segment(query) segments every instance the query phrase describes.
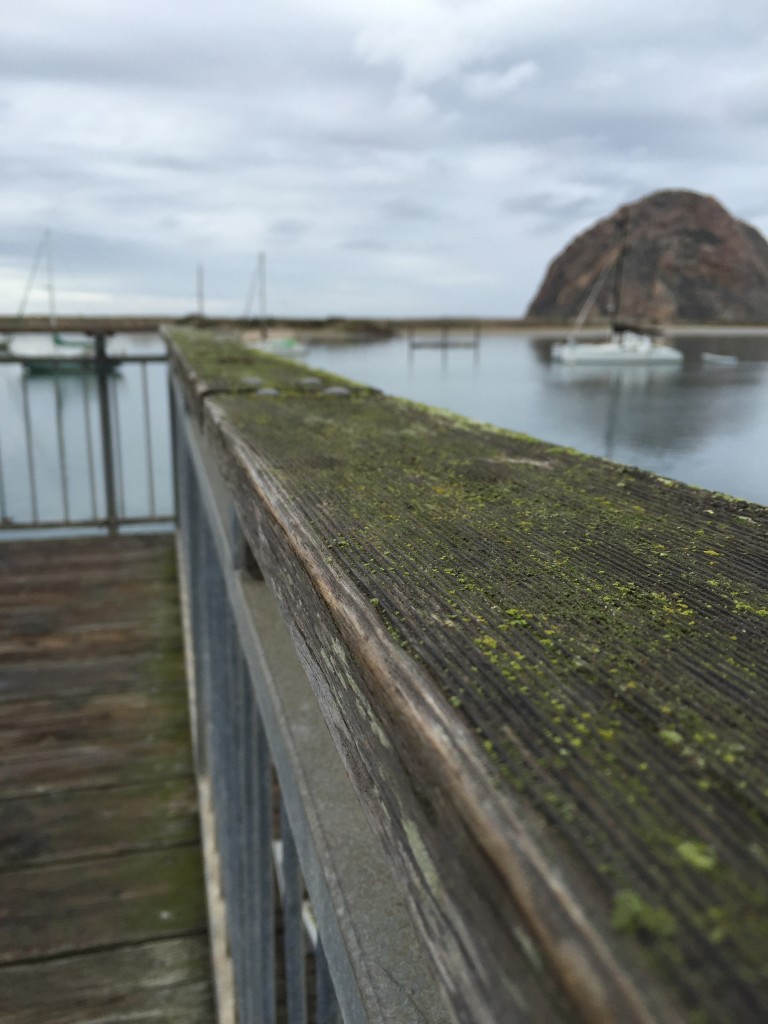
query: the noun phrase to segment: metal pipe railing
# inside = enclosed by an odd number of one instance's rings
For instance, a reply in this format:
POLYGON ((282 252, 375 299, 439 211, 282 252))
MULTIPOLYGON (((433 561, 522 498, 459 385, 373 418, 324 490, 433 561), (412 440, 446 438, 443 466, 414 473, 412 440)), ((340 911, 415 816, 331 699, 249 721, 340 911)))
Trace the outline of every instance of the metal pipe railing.
POLYGON ((114 466, 114 450, 112 434, 112 412, 109 391, 109 370, 105 350, 105 336, 100 334, 95 337, 95 370, 97 379, 103 465, 102 465, 105 496, 105 516, 110 534, 114 535, 117 531, 117 522, 118 518, 116 498, 114 466))
POLYGON ((6 400, 0 404, 0 531, 96 527, 115 535, 121 528, 172 522, 175 518, 170 441, 168 437, 167 354, 110 351, 107 334, 95 334, 92 350, 66 356, 13 349, 0 353, 0 383, 6 400))
MULTIPOLYGON (((278 949, 276 882, 273 854, 275 841, 292 850, 296 847, 278 785, 273 784, 273 763, 262 718, 253 694, 254 683, 240 645, 211 528, 189 475, 189 461, 180 459, 183 499, 181 521, 191 605, 191 636, 194 655, 198 719, 203 724, 197 739, 202 761, 210 775, 224 895, 227 903, 229 936, 240 1021, 277 1024, 277 964, 282 961, 286 970, 285 991, 292 993, 293 1020, 305 1024, 311 1012, 315 1020, 328 1024, 336 1020, 334 991, 318 946, 312 947, 296 913, 296 900, 282 905, 279 917, 295 945, 297 933, 301 937, 297 951, 292 947, 289 959, 278 949), (315 997, 304 988, 303 1001, 295 996, 301 987, 297 962, 308 958, 314 967, 315 997), (277 820, 283 824, 280 833, 275 827, 277 820)), ((304 882, 291 878, 294 890, 304 882)))

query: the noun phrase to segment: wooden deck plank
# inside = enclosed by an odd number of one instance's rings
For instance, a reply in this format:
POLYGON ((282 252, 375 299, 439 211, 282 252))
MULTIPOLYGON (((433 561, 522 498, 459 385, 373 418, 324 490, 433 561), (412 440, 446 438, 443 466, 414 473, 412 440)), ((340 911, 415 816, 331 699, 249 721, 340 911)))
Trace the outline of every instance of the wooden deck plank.
POLYGON ((62 545, 60 541, 17 540, 4 545, 0 555, 0 563, 25 571, 37 567, 47 567, 55 572, 73 566, 80 570, 89 566, 103 566, 107 560, 124 565, 139 562, 147 562, 164 555, 168 548, 169 535, 148 535, 120 536, 118 551, 111 539, 102 537, 67 538, 66 545, 62 545), (55 560, 51 558, 51 548, 56 548, 55 560))
POLYGON ((12 757, 0 758, 0 791, 6 797, 15 797, 27 793, 57 792, 74 788, 100 789, 106 786, 125 785, 143 780, 155 779, 159 780, 189 775, 192 770, 192 759, 190 750, 179 745, 177 738, 163 740, 134 737, 120 740, 114 739, 86 746, 74 744, 47 751, 26 751, 12 757))
MULTIPOLYGON (((81 658, 87 656, 129 654, 142 646, 154 649, 160 624, 151 621, 131 620, 123 609, 105 609, 103 603, 97 602, 90 606, 86 602, 69 614, 63 611, 53 614, 45 607, 29 610, 25 607, 4 615, 5 624, 0 629, 0 658, 8 662, 35 658, 44 659, 81 658)), ((143 594, 140 596, 157 601, 158 595, 143 594)))
POLYGON ((114 1024, 119 1021, 209 1024, 214 1018, 198 820, 189 731, 172 538, 167 536, 0 544, 0 1020, 5 1024, 114 1024))
POLYGON ((171 634, 166 628, 174 609, 174 579, 161 570, 167 561, 168 538, 128 538, 125 547, 110 545, 109 539, 70 540, 52 558, 50 542, 25 542, 0 546, 0 660, 5 662, 121 655, 143 648, 152 652, 167 644, 171 634), (149 605, 156 614, 147 614, 149 605))
POLYGON ((5 1024, 117 1024, 161 1021, 165 1024, 209 1024, 213 1019, 209 986, 210 956, 205 936, 193 936, 156 941, 5 967, 0 974, 0 1019, 5 1024))
POLYGON ((122 853, 149 848, 195 843, 198 839, 197 794, 192 780, 187 776, 169 780, 93 790, 50 791, 39 795, 0 800, 0 835, 4 839, 0 850, 0 868, 122 853))
POLYGON ((6 661, 0 664, 0 703, 21 698, 69 697, 92 692, 104 693, 141 689, 145 684, 145 674, 151 664, 152 656, 145 653, 133 651, 127 654, 91 656, 81 658, 73 657, 58 663, 41 660, 29 659, 14 662, 6 661))
POLYGON ((145 689, 119 694, 91 694, 67 699, 8 702, 0 705, 0 749, 7 755, 19 750, 43 749, 76 741, 86 745, 109 738, 132 737, 162 737, 182 735, 187 723, 187 713, 183 691, 174 693, 150 691, 145 683, 145 689))
POLYGON ((0 963, 46 958, 67 953, 190 933, 203 933, 206 927, 200 849, 194 844, 164 849, 0 872, 0 963))

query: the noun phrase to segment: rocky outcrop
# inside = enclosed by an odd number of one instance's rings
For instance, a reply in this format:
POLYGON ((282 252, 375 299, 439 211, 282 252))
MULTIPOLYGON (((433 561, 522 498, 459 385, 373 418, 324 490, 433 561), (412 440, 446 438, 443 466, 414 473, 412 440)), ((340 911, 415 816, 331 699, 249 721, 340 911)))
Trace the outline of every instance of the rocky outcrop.
POLYGON ((714 198, 683 190, 660 191, 623 207, 576 238, 552 263, 527 313, 529 317, 558 322, 574 322, 595 290, 586 322, 602 322, 616 318, 629 323, 647 324, 684 322, 713 323, 768 323, 768 243, 755 228, 731 216, 714 198), (620 310, 615 309, 617 290, 620 310))

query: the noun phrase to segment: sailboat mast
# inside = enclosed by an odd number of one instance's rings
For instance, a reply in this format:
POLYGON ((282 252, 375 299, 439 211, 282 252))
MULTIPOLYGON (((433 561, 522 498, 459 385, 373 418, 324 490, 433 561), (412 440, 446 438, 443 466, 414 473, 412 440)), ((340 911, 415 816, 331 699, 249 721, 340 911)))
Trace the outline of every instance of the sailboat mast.
POLYGON ((266 325, 267 309, 266 286, 266 254, 260 250, 257 255, 257 260, 249 284, 244 310, 244 320, 251 319, 252 310, 257 294, 259 301, 259 315, 260 329, 262 336, 266 337, 267 330, 266 325))
POLYGON ((29 272, 20 303, 16 319, 21 322, 25 314, 28 301, 34 284, 41 259, 46 248, 48 231, 46 229, 41 237, 37 247, 35 251, 33 261, 29 272))
POLYGON ((259 305, 259 310, 262 338, 266 339, 267 335, 267 304, 266 281, 266 255, 263 251, 258 254, 259 305))
POLYGON ((600 290, 605 283, 609 273, 615 264, 610 258, 600 272, 591 289, 574 323, 574 330, 578 330, 583 326, 600 290))
POLYGON ((205 314, 204 310, 205 304, 204 268, 203 263, 199 262, 197 266, 197 303, 198 315, 202 318, 205 314))
POLYGON ((624 263, 628 237, 629 217, 626 212, 622 218, 621 227, 621 237, 619 254, 616 266, 616 273, 614 285, 614 329, 620 329, 618 324, 621 305, 621 298, 622 294, 624 263))
POLYGON ((55 301, 54 264, 52 237, 51 229, 46 229, 44 236, 46 245, 47 269, 47 279, 49 306, 49 321, 51 331, 55 336, 57 328, 57 321, 55 301))

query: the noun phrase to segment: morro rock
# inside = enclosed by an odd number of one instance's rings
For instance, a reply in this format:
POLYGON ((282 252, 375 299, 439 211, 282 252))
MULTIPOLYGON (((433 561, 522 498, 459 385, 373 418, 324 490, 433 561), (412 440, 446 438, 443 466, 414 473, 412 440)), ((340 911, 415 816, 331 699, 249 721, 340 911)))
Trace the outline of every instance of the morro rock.
POLYGON ((526 315, 551 322, 573 322, 587 306, 586 324, 616 319, 641 325, 687 322, 726 324, 768 323, 768 243, 756 229, 730 215, 714 198, 683 190, 660 191, 621 208, 574 239, 552 263, 526 315))

